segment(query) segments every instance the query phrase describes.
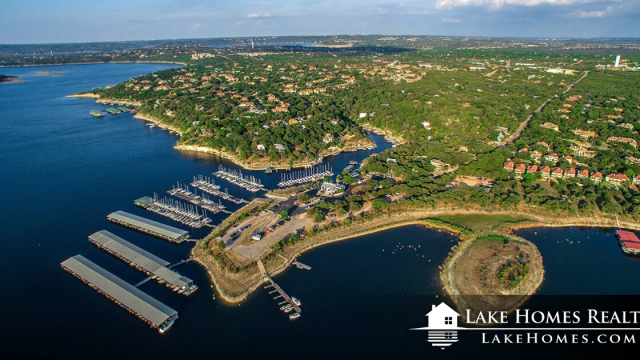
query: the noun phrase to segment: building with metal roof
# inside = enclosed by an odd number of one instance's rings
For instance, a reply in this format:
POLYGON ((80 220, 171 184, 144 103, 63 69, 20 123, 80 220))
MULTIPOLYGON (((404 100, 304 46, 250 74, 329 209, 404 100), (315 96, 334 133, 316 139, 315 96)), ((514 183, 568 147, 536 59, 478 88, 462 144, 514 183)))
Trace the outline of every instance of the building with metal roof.
POLYGON ((180 229, 154 221, 135 215, 122 211, 117 211, 107 216, 108 220, 114 223, 160 238, 171 242, 180 243, 184 241, 189 235, 188 231, 180 229))
POLYGON ((92 262, 80 255, 76 255, 68 259, 61 263, 62 268, 98 292, 147 323, 154 328, 158 328, 162 329, 174 321, 178 316, 177 312, 148 295, 92 262))
POLYGON ((189 295, 196 289, 191 279, 180 275, 168 268, 169 263, 106 230, 101 230, 89 236, 89 241, 98 247, 115 256, 131 266, 139 270, 144 272, 156 280, 162 283, 176 291, 189 295))

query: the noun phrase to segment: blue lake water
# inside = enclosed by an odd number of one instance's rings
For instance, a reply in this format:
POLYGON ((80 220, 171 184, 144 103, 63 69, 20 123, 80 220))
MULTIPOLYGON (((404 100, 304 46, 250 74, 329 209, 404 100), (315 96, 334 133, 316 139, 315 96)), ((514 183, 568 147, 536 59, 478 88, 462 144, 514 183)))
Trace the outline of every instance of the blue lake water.
MULTIPOLYGON (((444 354, 426 342, 426 334, 407 330, 427 325, 424 314, 444 298, 437 277, 438 268, 457 239, 446 233, 410 226, 324 246, 302 255, 301 261, 314 267, 312 271, 290 269, 275 279, 287 292, 303 301, 303 316, 294 322, 289 321, 266 290, 260 289, 240 305, 228 305, 211 299, 213 293, 204 269, 192 262, 176 269, 193 280, 201 289, 186 299, 151 281, 140 288, 179 312, 180 319, 162 336, 61 270, 59 262, 79 253, 132 284, 144 279, 142 274, 91 245, 86 236, 104 228, 173 263, 187 257, 192 244, 173 245, 108 223, 106 214, 121 209, 176 226, 183 227, 134 206, 132 200, 155 193, 164 194, 176 181, 187 182, 196 174, 210 175, 219 165, 238 167, 212 155, 179 152, 173 149, 177 137, 125 114, 95 119, 88 112, 106 107, 88 99, 65 98, 65 95, 117 83, 138 75, 173 67, 160 64, 106 64, 2 69, 2 73, 21 75, 25 83, 0 85, 0 185, 3 190, 0 205, 0 272, 5 280, 0 292, 0 358, 55 358, 76 359, 153 358, 192 359, 197 357, 236 358, 398 358, 421 358, 444 354), (34 76, 34 71, 66 71, 56 76, 34 76)), ((540 294, 640 294, 640 284, 622 280, 616 274, 638 272, 639 260, 622 255, 610 230, 568 228, 524 230, 518 234, 532 240, 541 249, 547 273, 540 294)), ((389 146, 381 137, 372 136, 379 147, 373 151, 342 154, 326 160, 338 172, 352 160, 360 160, 389 146)), ((267 187, 274 188, 280 176, 246 171, 261 178, 267 187)), ((447 348, 447 356, 465 356, 473 345, 447 348)), ((252 194, 220 181, 232 194, 249 199, 252 194)), ((193 238, 203 236, 206 230, 192 231, 193 238)))

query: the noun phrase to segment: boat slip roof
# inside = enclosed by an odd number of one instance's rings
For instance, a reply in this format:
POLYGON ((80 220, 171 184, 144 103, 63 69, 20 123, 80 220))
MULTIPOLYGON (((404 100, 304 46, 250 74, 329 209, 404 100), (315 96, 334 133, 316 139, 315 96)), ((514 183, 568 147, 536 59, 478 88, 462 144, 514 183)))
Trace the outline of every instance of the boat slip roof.
POLYGON ((113 219, 122 222, 157 233, 157 234, 177 240, 188 235, 188 231, 180 229, 157 222, 122 211, 117 211, 108 215, 108 219, 113 219))
POLYGON ((189 285, 192 280, 178 274, 167 268, 169 262, 159 258, 152 254, 113 234, 106 230, 102 230, 90 235, 89 239, 130 262, 149 272, 168 283, 179 288, 189 285))
POLYGON ((91 284, 136 313, 157 326, 161 325, 172 317, 178 314, 176 311, 163 304, 92 262, 80 255, 76 255, 62 262, 61 265, 73 273, 91 284))

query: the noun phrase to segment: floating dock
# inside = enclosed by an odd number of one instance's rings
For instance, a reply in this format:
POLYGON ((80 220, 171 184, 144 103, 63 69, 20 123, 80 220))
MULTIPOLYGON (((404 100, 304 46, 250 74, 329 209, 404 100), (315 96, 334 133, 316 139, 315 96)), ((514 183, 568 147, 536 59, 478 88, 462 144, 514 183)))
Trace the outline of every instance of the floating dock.
POLYGON ((222 165, 219 165, 219 171, 212 174, 226 180, 234 184, 251 192, 257 192, 264 189, 264 185, 261 184, 261 181, 253 176, 244 176, 241 170, 239 171, 224 168, 222 165))
POLYGON ((180 275, 172 271, 168 268, 169 262, 165 261, 125 240, 105 230, 101 230, 89 236, 89 241, 101 249, 109 253, 123 261, 132 267, 143 272, 148 276, 178 293, 187 296, 193 293, 197 288, 191 279, 180 275))
POLYGON ((201 215, 197 210, 197 207, 186 205, 170 199, 159 199, 156 193, 153 198, 146 196, 134 201, 134 204, 147 210, 194 228, 199 228, 211 222, 211 219, 207 218, 205 210, 201 215))
POLYGON ((163 304, 104 269, 80 255, 76 255, 68 259, 61 263, 61 267, 67 272, 79 279, 84 283, 143 321, 153 328, 157 328, 161 333, 167 330, 178 317, 178 313, 174 310, 163 304))
POLYGON ((283 303, 288 303, 297 313, 301 313, 300 307, 294 302, 292 298, 288 296, 284 290, 275 282, 267 272, 265 267, 261 260, 257 260, 257 264, 260 272, 265 279, 269 281, 270 284, 265 287, 266 288, 273 287, 275 291, 280 295, 273 298, 275 299, 281 298, 284 300, 283 303))
POLYGON ((327 165, 317 167, 298 171, 290 174, 281 174, 281 180, 278 184, 279 187, 286 187, 305 183, 310 182, 322 180, 326 176, 333 176, 332 169, 327 165))
MULTIPOLYGON (((209 181, 202 178, 202 176, 200 181, 194 177, 194 181, 190 185, 197 189, 201 190, 201 191, 221 198, 227 201, 232 202, 236 204, 249 203, 248 201, 238 197, 229 194, 227 189, 225 187, 225 191, 220 191, 220 186, 213 184, 209 181)), ((179 189, 181 184, 178 184, 179 189)))
POLYGON ((620 246, 625 253, 635 255, 640 255, 640 239, 632 232, 620 230, 617 230, 615 235, 618 240, 620 246))
POLYGON ((210 200, 206 194, 201 195, 197 195, 194 189, 192 193, 188 186, 179 184, 178 182, 177 187, 173 187, 172 190, 167 191, 168 194, 175 197, 188 201, 193 204, 217 214, 221 212, 228 212, 224 210, 226 207, 219 202, 217 203, 212 200, 210 200))
POLYGON ((133 229, 152 236, 178 244, 188 239, 189 235, 188 231, 183 230, 167 225, 160 223, 138 216, 122 211, 117 211, 106 216, 108 220, 119 225, 133 229))

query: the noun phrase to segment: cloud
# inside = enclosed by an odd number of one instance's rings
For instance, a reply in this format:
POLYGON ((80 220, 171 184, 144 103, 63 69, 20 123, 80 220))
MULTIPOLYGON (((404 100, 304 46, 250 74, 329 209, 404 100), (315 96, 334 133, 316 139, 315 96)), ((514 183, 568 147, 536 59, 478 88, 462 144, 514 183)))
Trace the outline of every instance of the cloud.
POLYGON ((572 14, 581 18, 599 18, 604 17, 613 12, 614 11, 614 7, 612 6, 608 6, 604 9, 600 10, 588 11, 584 11, 580 9, 572 13, 572 14))
POLYGON ((202 27, 202 23, 196 23, 192 26, 192 30, 197 30, 201 28, 202 27))
POLYGON ((272 17, 272 15, 268 13, 250 13, 245 16, 248 18, 267 18, 272 17))
POLYGON ((444 23, 449 23, 456 24, 461 22, 461 19, 453 18, 442 18, 441 22, 444 23))
POLYGON ((594 0, 437 0, 436 5, 437 8, 445 8, 467 6, 487 6, 493 8, 500 8, 505 5, 522 6, 554 5, 568 5, 591 2, 594 0))

